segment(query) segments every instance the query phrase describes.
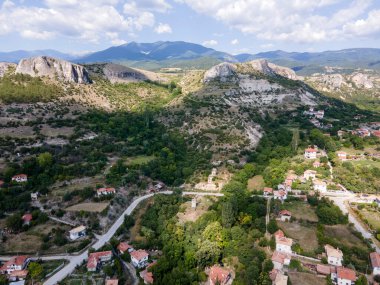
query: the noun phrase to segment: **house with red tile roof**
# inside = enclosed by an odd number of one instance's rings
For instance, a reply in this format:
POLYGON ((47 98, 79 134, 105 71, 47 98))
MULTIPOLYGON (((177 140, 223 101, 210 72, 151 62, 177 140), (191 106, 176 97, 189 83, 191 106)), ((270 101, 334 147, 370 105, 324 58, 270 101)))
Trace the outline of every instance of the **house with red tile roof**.
POLYGON ((138 268, 142 268, 146 266, 148 262, 149 255, 147 251, 139 249, 139 250, 132 251, 130 254, 131 256, 131 261, 134 267, 138 268))
POLYGON ((281 237, 283 238, 278 238, 276 241, 276 251, 282 252, 290 254, 292 253, 292 249, 291 248, 293 244, 293 239, 285 237, 281 237))
POLYGON ((87 270, 91 272, 97 271, 102 265, 104 263, 108 261, 111 261, 112 257, 112 251, 104 251, 102 252, 95 252, 90 254, 87 263, 87 270))
POLYGON ((310 148, 305 149, 304 156, 307 159, 316 159, 317 157, 317 153, 318 149, 316 148, 308 147, 310 148))
POLYGON ((26 279, 28 274, 28 270, 24 270, 26 269, 22 270, 15 270, 9 274, 9 280, 13 282, 25 280, 26 279))
POLYGON ((116 192, 115 188, 109 187, 107 188, 101 188, 97 189, 97 193, 98 197, 103 196, 105 196, 109 195, 116 194, 116 192))
POLYGON ((283 221, 290 221, 290 220, 292 216, 291 212, 287 210, 283 210, 279 212, 280 220, 283 221))
POLYGON ((312 179, 310 180, 312 180, 316 178, 317 172, 318 171, 312 170, 306 170, 303 175, 303 178, 306 180, 312 179))
POLYGON ((277 239, 285 237, 285 236, 284 232, 280 229, 278 230, 274 233, 275 240, 277 240, 277 239))
POLYGON ((11 180, 18 183, 27 182, 28 178, 26 174, 16 174, 18 175, 14 175, 11 180))
POLYGON ((313 167, 315 168, 319 168, 321 165, 320 161, 316 161, 314 162, 313 163, 313 167))
POLYGON ((370 257, 372 269, 373 271, 373 275, 379 275, 380 273, 380 254, 376 252, 372 252, 371 254, 370 252, 370 257))
POLYGON ((230 271, 229 270, 218 265, 215 265, 210 268, 210 269, 208 281, 209 281, 209 285, 214 285, 218 284, 223 285, 232 284, 232 276, 230 271))
POLYGON ((108 279, 107 281, 106 279, 105 285, 118 285, 119 280, 117 279, 108 279))
POLYGON ((25 269, 30 261, 29 256, 24 255, 22 256, 15 256, 10 259, 6 262, 0 267, 0 273, 5 274, 9 274, 16 270, 19 271, 25 269))
POLYGON ((373 136, 380 138, 380 131, 378 130, 374 131, 372 133, 373 136))
POLYGON ((266 187, 265 186, 263 190, 264 196, 268 196, 273 194, 273 188, 266 187))
POLYGON ((328 264, 336 266, 342 266, 343 258, 343 254, 341 250, 335 248, 330 245, 326 244, 328 245, 325 245, 325 250, 327 257, 328 264))
POLYGON ((274 251, 274 252, 271 259, 274 267, 274 269, 281 270, 282 270, 284 266, 288 266, 289 265, 291 260, 291 256, 288 254, 282 252, 274 251))
POLYGON ((340 285, 354 285, 355 282, 357 278, 356 275, 355 271, 351 269, 343 267, 337 267, 336 270, 336 274, 335 272, 331 273, 331 278, 334 283, 340 285))
POLYGON ((22 217, 23 223, 25 225, 30 225, 30 223, 32 220, 33 219, 32 214, 28 213, 26 215, 25 213, 22 217))
POLYGON ((274 197, 275 200, 279 200, 283 201, 287 199, 287 192, 284 190, 279 190, 277 191, 273 191, 274 197))
POLYGON ((129 252, 129 253, 133 251, 134 249, 133 247, 126 242, 120 242, 118 246, 117 247, 117 248, 120 253, 120 254, 124 254, 125 252, 129 252))
POLYGON ((337 153, 338 159, 342 161, 346 161, 347 159, 347 153, 343 151, 338 151, 337 153))
POLYGON ((146 267, 146 269, 140 272, 140 277, 144 280, 144 284, 153 284, 154 280, 153 275, 153 273, 147 270, 158 262, 155 261, 151 263, 146 267))

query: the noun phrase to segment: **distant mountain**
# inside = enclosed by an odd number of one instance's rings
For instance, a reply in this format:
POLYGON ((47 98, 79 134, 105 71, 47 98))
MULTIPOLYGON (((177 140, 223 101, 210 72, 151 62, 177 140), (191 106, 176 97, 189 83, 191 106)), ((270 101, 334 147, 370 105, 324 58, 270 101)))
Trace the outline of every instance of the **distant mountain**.
POLYGON ((170 42, 166 41, 161 41, 153 43, 139 43, 133 42, 119 46, 109 48, 105 50, 93 53, 78 59, 77 61, 81 63, 102 62, 114 62, 137 61, 154 61, 177 60, 187 60, 203 58, 214 58, 223 61, 237 62, 236 61, 235 57, 227 53, 217 51, 198 44, 189 43, 181 41, 170 42))
POLYGON ((46 50, 37 50, 31 51, 21 50, 6 52, 0 52, 0 61, 3 62, 10 62, 17 63, 22 59, 40 56, 46 56, 63 59, 66 60, 74 60, 75 56, 57 51, 55 50, 48 49, 46 50))
POLYGON ((235 56, 240 62, 248 61, 258 59, 266 59, 271 61, 271 62, 291 68, 301 74, 309 74, 315 72, 321 72, 324 68, 326 66, 340 67, 344 69, 354 69, 359 68, 380 70, 380 49, 370 48, 354 48, 352 49, 347 49, 335 51, 328 51, 311 53, 309 52, 287 52, 279 50, 260 53, 251 55, 247 54, 242 54, 235 56))

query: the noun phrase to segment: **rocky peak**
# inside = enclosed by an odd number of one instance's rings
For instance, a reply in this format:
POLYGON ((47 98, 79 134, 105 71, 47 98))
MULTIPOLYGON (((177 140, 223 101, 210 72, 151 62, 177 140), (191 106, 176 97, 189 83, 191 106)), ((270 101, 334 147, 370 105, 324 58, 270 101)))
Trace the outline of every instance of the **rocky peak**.
POLYGON ((374 87, 374 85, 372 81, 367 75, 360 73, 356 73, 351 77, 352 83, 353 81, 355 85, 360 88, 370 89, 374 87))
POLYGON ((16 73, 27 74, 33 77, 41 76, 45 76, 51 78, 57 78, 62 81, 68 82, 85 84, 91 82, 87 70, 82 66, 75 64, 69 62, 64 60, 53 58, 45 56, 40 56, 27 59, 22 59, 17 66, 16 73))
POLYGON ((275 64, 271 63, 264 59, 259 59, 250 62, 247 64, 250 64, 253 69, 270 76, 279 75, 286 78, 293 80, 297 80, 298 78, 296 74, 292 69, 285 67, 279 66, 275 64))
POLYGON ((10 67, 16 67, 16 64, 12 63, 4 62, 0 62, 0 77, 3 77, 4 75, 10 67))
POLYGON ((229 63, 225 62, 220 64, 219 64, 211 68, 207 71, 206 72, 204 76, 204 82, 208 82, 218 78, 220 81, 224 82, 228 80, 228 77, 232 76, 236 74, 236 65, 229 63))

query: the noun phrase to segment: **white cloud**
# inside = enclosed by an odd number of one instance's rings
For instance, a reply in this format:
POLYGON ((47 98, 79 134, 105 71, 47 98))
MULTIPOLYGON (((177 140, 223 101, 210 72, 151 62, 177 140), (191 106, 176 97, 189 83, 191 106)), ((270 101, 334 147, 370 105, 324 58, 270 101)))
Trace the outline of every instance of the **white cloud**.
POLYGON ((202 45, 207 46, 213 46, 218 45, 218 42, 215 40, 206 40, 208 41, 204 41, 202 44, 202 45))
POLYGON ((124 8, 124 13, 128 15, 132 15, 137 13, 140 11, 146 11, 163 13, 166 12, 172 8, 170 4, 165 0, 139 0, 135 1, 127 1, 124 5, 123 10, 124 8))
POLYGON ((239 44, 239 40, 237 39, 233 39, 231 42, 232 45, 238 45, 239 44))
POLYGON ((186 4, 199 13, 209 15, 235 29, 247 34, 254 34, 260 39, 273 41, 275 40, 310 43, 315 42, 346 39, 355 36, 375 36, 380 25, 379 19, 376 21, 377 14, 375 10, 368 12, 373 6, 373 0, 260 0, 219 0, 209 1, 206 6, 203 0, 177 0, 186 4), (360 29, 364 27, 362 31, 360 29))
POLYGON ((269 49, 274 47, 274 44, 270 43, 265 43, 267 44, 261 44, 260 47, 264 49, 269 49))
POLYGON ((12 33, 17 33, 25 38, 38 39, 42 40, 57 37, 64 37, 75 39, 85 40, 90 42, 97 43, 102 39, 106 38, 113 44, 120 44, 125 42, 120 36, 124 34, 132 35, 145 28, 152 28, 155 24, 155 18, 154 11, 159 12, 165 12, 172 7, 164 0, 139 0, 135 6, 135 13, 125 14, 117 10, 118 5, 126 2, 123 0, 42 0, 40 4, 30 4, 27 6, 20 4, 15 5, 11 0, 5 0, 0 7, 0 35, 12 33), (106 34, 113 33, 112 39, 106 34))
POLYGON ((172 29, 169 24, 167 24, 159 23, 159 24, 155 29, 155 31, 157 34, 172 33, 172 29))

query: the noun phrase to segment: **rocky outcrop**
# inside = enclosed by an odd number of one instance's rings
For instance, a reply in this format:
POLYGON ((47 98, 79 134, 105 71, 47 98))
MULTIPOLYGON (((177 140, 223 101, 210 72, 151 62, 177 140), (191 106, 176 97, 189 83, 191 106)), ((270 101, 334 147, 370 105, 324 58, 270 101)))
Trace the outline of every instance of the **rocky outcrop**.
POLYGON ((286 78, 293 80, 297 80, 298 78, 296 74, 292 69, 285 67, 279 66, 275 64, 271 63, 266 60, 262 59, 258 59, 260 60, 255 60, 248 63, 249 64, 250 64, 253 69, 267 75, 272 76, 279 75, 286 78))
POLYGON ((3 77, 6 72, 7 72, 10 67, 16 67, 16 64, 12 63, 4 62, 0 62, 0 77, 3 77))
POLYGON ((51 78, 56 78, 61 81, 75 83, 80 83, 82 84, 91 83, 87 70, 82 66, 75 64, 62 60, 44 56, 40 56, 27 59, 22 59, 17 66, 16 73, 27 74, 33 77, 41 77, 45 76, 51 78))
POLYGON ((227 81, 229 77, 230 77, 236 74, 237 69, 236 65, 230 63, 224 62, 213 67, 207 71, 206 72, 204 76, 204 82, 209 82, 213 80, 218 79, 223 82, 227 81))
POLYGON ((360 73, 356 73, 351 77, 351 81, 358 87, 361 88, 370 89, 374 87, 374 85, 372 81, 367 75, 360 73))

